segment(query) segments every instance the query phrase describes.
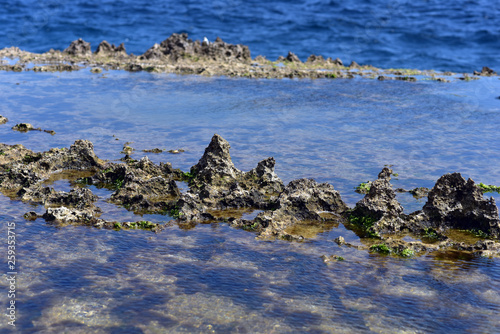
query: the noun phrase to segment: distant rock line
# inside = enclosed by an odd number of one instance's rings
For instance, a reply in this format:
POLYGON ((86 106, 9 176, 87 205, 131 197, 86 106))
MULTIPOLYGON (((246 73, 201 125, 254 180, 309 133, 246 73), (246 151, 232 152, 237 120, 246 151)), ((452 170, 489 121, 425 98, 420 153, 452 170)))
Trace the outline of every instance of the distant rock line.
POLYGON ((467 80, 474 80, 482 76, 497 76, 496 71, 484 66, 481 71, 474 71, 473 75, 465 74, 461 77, 456 77, 450 72, 441 73, 431 70, 425 71, 406 69, 379 69, 370 65, 361 66, 354 61, 346 67, 340 59, 325 58, 320 55, 311 55, 304 63, 291 51, 285 56, 281 56, 275 61, 271 61, 262 56, 258 56, 252 59, 248 46, 228 43, 219 38, 212 42, 189 39, 186 33, 179 34, 175 33, 159 44, 155 44, 143 54, 138 56, 127 53, 123 43, 117 46, 110 44, 106 41, 101 42, 93 54, 90 44, 82 39, 75 40, 63 51, 53 50, 40 54, 23 51, 16 47, 0 49, 0 58, 18 59, 16 64, 0 64, 0 70, 17 72, 28 71, 42 72, 73 71, 90 67, 93 73, 100 73, 104 70, 124 70, 132 72, 142 71, 163 73, 190 74, 209 76, 224 76, 254 78, 298 78, 325 79, 364 77, 374 79, 387 80, 418 81, 417 77, 444 82, 456 79, 467 80))
MULTIPOLYGON (((336 240, 337 244, 383 253, 407 256, 445 249, 452 249, 471 252, 486 256, 500 256, 500 222, 498 209, 493 198, 485 199, 481 188, 472 179, 466 180, 458 173, 443 175, 429 192, 427 203, 417 212, 406 214, 397 199, 391 184, 392 169, 384 167, 363 198, 353 208, 349 208, 331 184, 317 182, 311 179, 297 179, 285 186, 274 170, 275 161, 272 157, 259 162, 255 168, 247 172, 239 171, 231 160, 229 143, 216 133, 198 163, 187 172, 176 169, 169 163, 154 164, 146 156, 138 161, 126 156, 123 163, 105 162, 96 156, 91 142, 79 139, 69 149, 55 148, 43 153, 36 153, 19 145, 0 144, 0 191, 11 198, 45 206, 46 210, 42 216, 32 211, 25 214, 26 219, 42 218, 51 223, 64 224, 80 224, 113 229, 145 228, 160 232, 166 225, 145 221, 127 222, 110 221, 98 218, 103 211, 94 204, 98 199, 86 185, 108 188, 113 192, 108 201, 135 212, 163 214, 174 218, 167 225, 175 222, 185 229, 202 222, 227 222, 232 226, 255 232, 259 238, 271 239, 304 240, 297 226, 315 227, 340 223, 360 236, 365 246, 355 246, 345 242, 343 238, 336 240), (61 178, 61 174, 75 184, 71 192, 57 191, 46 184, 53 177, 61 178), (461 230, 478 237, 476 243, 466 243, 447 236, 447 230, 461 230), (253 219, 242 219, 242 213, 259 210, 253 219), (190 190, 181 191, 176 182, 186 182, 190 190), (415 241, 405 241, 400 237, 408 234, 414 236, 415 241)), ((326 262, 336 258, 325 257, 326 262)))

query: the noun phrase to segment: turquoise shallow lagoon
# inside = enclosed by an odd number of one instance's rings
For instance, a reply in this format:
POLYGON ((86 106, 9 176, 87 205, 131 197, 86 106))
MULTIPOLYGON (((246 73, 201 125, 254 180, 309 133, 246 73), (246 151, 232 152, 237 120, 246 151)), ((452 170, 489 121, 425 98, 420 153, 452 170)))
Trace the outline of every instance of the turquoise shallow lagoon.
MULTIPOLYGON (((157 234, 144 231, 110 231, 78 226, 53 226, 40 219, 28 223, 21 217, 26 211, 43 209, 1 196, 0 201, 0 220, 4 237, 7 222, 15 222, 18 246, 18 319, 16 329, 20 332, 118 332, 122 333, 201 332, 325 332, 494 332, 500 325, 500 260, 476 258, 457 253, 436 253, 412 259, 387 257, 337 245, 333 240, 340 235, 356 245, 363 241, 339 224, 304 242, 255 241, 255 234, 220 224, 203 224, 187 229, 174 225, 157 234), (344 256, 345 261, 324 265, 321 255, 344 256)), ((445 173, 456 172, 486 184, 499 184, 500 81, 495 77, 466 82, 457 80, 449 83, 422 80, 415 83, 364 79, 312 80, 256 80, 123 72, 117 71, 93 75, 86 70, 69 73, 0 73, 1 114, 10 120, 0 127, 0 142, 23 145, 38 152, 54 147, 68 147, 77 139, 91 140, 100 159, 119 160, 125 142, 135 149, 133 159, 146 155, 155 162, 168 161, 185 171, 197 162, 215 132, 230 142, 235 167, 247 171, 269 155, 277 159, 276 172, 286 182, 305 176, 333 184, 350 206, 362 197, 352 190, 361 182, 374 179, 385 164, 390 164, 398 176, 393 186, 409 189, 419 186, 431 187, 445 173), (55 136, 35 131, 27 133, 12 132, 11 127, 20 121, 57 132, 55 136), (142 149, 185 149, 183 154, 145 154, 142 149)), ((104 217, 123 220, 140 219, 124 209, 105 202, 110 193, 102 189, 97 191, 104 217)), ((399 198, 408 213, 420 209, 425 202, 403 194, 399 198)), ((157 222, 168 222, 169 216, 150 215, 145 218, 157 222)), ((70 189, 71 183, 62 179, 53 185, 59 189, 70 189)), ((8 303, 6 293, 0 293, 1 305, 8 303)), ((0 288, 8 290, 4 279, 0 288)))

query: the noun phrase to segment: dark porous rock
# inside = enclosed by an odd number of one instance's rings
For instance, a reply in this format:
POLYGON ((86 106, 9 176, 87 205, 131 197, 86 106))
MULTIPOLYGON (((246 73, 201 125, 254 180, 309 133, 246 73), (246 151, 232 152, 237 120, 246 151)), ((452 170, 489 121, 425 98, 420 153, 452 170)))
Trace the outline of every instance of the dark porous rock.
POLYGON ((351 68, 358 68, 361 66, 356 62, 354 61, 353 60, 349 66, 351 68))
POLYGON ((78 140, 68 149, 64 148, 60 149, 56 148, 42 153, 35 153, 26 149, 21 145, 2 145, 5 155, 0 156, 0 164, 4 170, 0 175, 0 189, 14 191, 18 191, 22 188, 28 188, 49 177, 49 175, 55 172, 65 170, 83 170, 96 171, 103 166, 103 162, 96 156, 93 149, 93 145, 90 141, 82 140, 78 140))
POLYGON ((175 62, 182 59, 189 59, 195 61, 199 59, 203 59, 228 62, 234 60, 242 62, 247 62, 251 61, 250 51, 248 47, 243 45, 235 45, 223 42, 219 37, 211 43, 190 40, 187 33, 178 34, 174 33, 160 44, 156 44, 144 53, 140 58, 145 59, 162 59, 166 57, 170 60, 175 62))
POLYGON ((460 173, 445 174, 439 179, 429 193, 427 202, 423 208, 423 212, 427 217, 432 227, 439 229, 445 229, 452 228, 468 230, 479 230, 485 233, 498 238, 500 234, 500 221, 497 207, 493 198, 484 199, 482 190, 471 179, 465 180, 460 173))
POLYGON ((327 61, 328 62, 334 65, 340 66, 344 66, 342 60, 340 58, 336 58, 334 61, 332 58, 328 58, 327 61))
POLYGON ((110 45, 107 41, 102 41, 98 46, 96 52, 94 52, 98 55, 102 55, 106 56, 109 55, 113 55, 117 53, 122 53, 126 54, 126 51, 123 43, 118 46, 113 45, 115 44, 110 45))
POLYGON ((27 201, 35 203, 45 203, 49 197, 57 192, 53 188, 49 187, 45 187, 40 185, 38 185, 31 187, 24 187, 18 191, 17 196, 23 201, 27 201))
POLYGON ((36 184, 43 179, 42 177, 28 166, 21 163, 12 165, 7 171, 0 173, 0 187, 3 191, 7 191, 11 194, 16 193, 22 188, 28 188, 36 184))
POLYGON ((399 231, 404 224, 403 215, 403 208, 397 200, 395 192, 392 187, 390 181, 392 170, 386 167, 379 173, 378 179, 372 182, 368 194, 356 204, 355 208, 351 211, 349 219, 351 222, 359 225, 371 235, 377 235, 380 233, 399 231))
POLYGON ((147 157, 144 157, 137 162, 131 162, 124 164, 109 163, 102 167, 100 171, 90 178, 82 180, 87 183, 102 187, 106 187, 115 190, 110 199, 114 203, 126 206, 128 208, 135 211, 162 211, 178 198, 180 192, 174 180, 180 180, 180 170, 174 170, 170 163, 157 165, 150 161, 147 157))
POLYGON ((7 123, 8 122, 8 118, 5 117, 0 115, 0 125, 3 124, 7 123))
POLYGON ((285 229, 299 221, 306 220, 318 221, 339 218, 341 214, 347 210, 347 206, 342 200, 340 195, 331 184, 325 183, 320 184, 311 179, 298 179, 290 182, 276 200, 274 210, 270 210, 259 213, 252 223, 258 223, 262 237, 274 237, 286 234, 285 229))
POLYGON ((52 208, 50 206, 43 215, 43 217, 46 221, 53 222, 53 221, 61 223, 87 223, 95 218, 95 214, 93 210, 89 209, 80 210, 73 208, 68 208, 64 206, 52 208))
POLYGON ((474 244, 470 245, 462 242, 454 245, 454 249, 460 250, 469 251, 484 257, 500 256, 500 242, 492 240, 484 239, 486 240, 479 240, 474 244))
POLYGON ((81 209, 89 208, 93 207, 93 203, 97 201, 98 197, 94 194, 89 189, 83 188, 76 188, 68 192, 61 191, 59 192, 52 192, 47 196, 44 204, 51 207, 58 206, 63 206, 81 209))
POLYGON ((168 202, 173 200, 181 194, 174 180, 165 178, 161 176, 157 176, 146 179, 136 177, 131 171, 125 175, 122 186, 111 195, 111 201, 120 204, 128 206, 132 209, 137 211, 146 210, 160 210, 166 207, 168 202))
POLYGON ((62 52, 75 56, 90 56, 91 54, 91 48, 90 43, 86 42, 80 38, 80 39, 77 40, 72 42, 68 48, 67 48, 62 52))
POLYGON ((310 55, 306 61, 306 63, 319 64, 324 64, 326 62, 323 56, 319 55, 319 57, 313 54, 311 55, 310 55))
POLYGON ((163 150, 158 148, 154 148, 152 149, 144 149, 143 152, 149 153, 153 153, 158 154, 163 152, 163 150))
POLYGON ((18 123, 20 124, 16 124, 12 129, 13 130, 21 132, 36 131, 44 132, 48 133, 52 135, 56 134, 55 131, 51 130, 44 130, 40 128, 34 128, 32 124, 28 123, 18 123))
MULTIPOLYGON (((247 62, 251 60, 250 51, 248 47, 240 44, 236 45, 231 44, 224 42, 221 38, 217 37, 213 43, 208 44, 204 43, 201 47, 201 56, 214 60, 226 60, 224 61, 237 60, 247 62)), ((196 41, 195 44, 197 46, 198 41, 196 41)))
POLYGON ((156 43, 153 46, 145 52, 142 56, 140 56, 141 59, 152 60, 160 60, 164 58, 165 58, 165 56, 161 48, 160 49, 160 44, 156 43))
POLYGON ((430 190, 428 188, 424 187, 419 187, 409 190, 409 193, 413 195, 413 197, 418 198, 416 199, 422 198, 427 196, 430 190))
POLYGON ((496 75, 496 72, 490 68, 485 66, 484 66, 481 71, 482 72, 477 71, 474 71, 473 74, 479 76, 491 76, 496 75))
POLYGON ((242 183, 243 183, 245 188, 252 189, 258 189, 262 193, 268 196, 271 195, 278 195, 284 190, 284 185, 282 181, 275 172, 275 159, 272 157, 266 159, 259 162, 257 167, 244 174, 242 183))
POLYGON ((137 64, 128 64, 123 68, 127 71, 134 72, 138 72, 143 70, 143 67, 141 65, 137 64))
POLYGON ((28 123, 19 123, 12 127, 12 131, 13 130, 21 132, 27 132, 35 129, 32 124, 28 123))
POLYGON ((206 213, 206 207, 202 204, 197 196, 191 193, 182 193, 179 199, 171 209, 169 214, 174 218, 180 221, 191 221, 196 222, 206 220, 213 218, 210 214, 206 213))
POLYGON ((223 138, 216 133, 212 138, 210 143, 199 162, 191 168, 191 174, 194 175, 194 182, 208 184, 214 186, 220 186, 232 183, 242 176, 242 172, 235 168, 229 152, 230 144, 223 138))
POLYGON ((230 146, 228 142, 220 136, 215 134, 212 139, 204 154, 197 164, 191 168, 190 172, 191 178, 189 183, 192 192, 198 194, 200 199, 206 206, 218 209, 252 207, 263 208, 267 207, 268 198, 273 195, 277 195, 283 190, 284 186, 282 182, 276 174, 274 170, 275 162, 274 158, 268 158, 258 163, 257 167, 246 173, 239 170, 234 166, 229 152, 230 146))
POLYGON ((293 53, 290 51, 289 51, 287 56, 286 59, 288 62, 292 62, 301 63, 301 61, 298 56, 293 53))
POLYGON ((40 217, 39 216, 36 212, 32 211, 30 211, 26 213, 23 216, 23 218, 27 220, 32 221, 33 221, 40 217))

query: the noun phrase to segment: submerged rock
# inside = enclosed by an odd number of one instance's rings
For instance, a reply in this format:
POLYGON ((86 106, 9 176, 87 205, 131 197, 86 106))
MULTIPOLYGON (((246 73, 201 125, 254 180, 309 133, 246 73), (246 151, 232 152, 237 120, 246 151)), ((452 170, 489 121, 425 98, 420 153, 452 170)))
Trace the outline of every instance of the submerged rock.
POLYGON ((445 174, 439 179, 429 193, 427 202, 424 206, 422 211, 426 216, 432 226, 439 229, 445 229, 452 228, 468 230, 479 230, 496 237, 500 236, 500 221, 497 207, 493 198, 484 199, 482 190, 471 179, 465 180, 460 173, 445 174))
POLYGON ((12 130, 23 132, 32 131, 30 130, 35 130, 35 129, 32 124, 28 123, 19 123, 12 127, 12 130))

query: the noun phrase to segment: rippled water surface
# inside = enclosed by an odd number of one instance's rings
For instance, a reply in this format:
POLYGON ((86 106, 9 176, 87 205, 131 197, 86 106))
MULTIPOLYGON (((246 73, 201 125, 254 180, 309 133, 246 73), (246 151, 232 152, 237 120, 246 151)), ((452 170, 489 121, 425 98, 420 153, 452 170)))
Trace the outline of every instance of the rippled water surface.
MULTIPOLYGON (((362 244, 362 240, 339 224, 304 242, 258 241, 253 233, 234 229, 224 224, 202 224, 189 228, 172 225, 157 234, 145 231, 112 231, 76 226, 54 226, 42 220, 26 221, 21 217, 26 211, 43 209, 0 196, 0 219, 4 238, 7 222, 15 222, 18 244, 18 320, 16 329, 20 332, 145 332, 230 332, 255 333, 286 332, 397 332, 495 332, 500 326, 500 262, 496 259, 477 258, 454 252, 440 253, 409 259, 386 257, 335 244, 333 240, 340 235, 353 244, 362 244), (346 260, 326 265, 321 255, 339 255, 346 260)), ((305 176, 332 183, 350 206, 362 197, 352 190, 360 182, 374 179, 384 164, 391 164, 400 177, 393 181, 395 187, 432 186, 441 174, 457 171, 484 184, 500 184, 500 162, 498 77, 469 82, 456 81, 446 84, 431 81, 407 82, 360 79, 344 80, 257 80, 160 75, 117 71, 98 75, 83 71, 71 73, 0 73, 1 114, 11 120, 0 128, 0 143, 21 143, 35 152, 70 145, 77 139, 91 139, 99 158, 117 160, 126 141, 135 149, 134 158, 144 157, 143 148, 185 149, 184 154, 147 154, 154 162, 167 161, 186 171, 197 162, 215 132, 231 142, 234 165, 245 172, 270 155, 277 159, 277 174, 286 182, 305 176), (20 121, 56 131, 54 136, 40 132, 18 133, 9 129, 20 121)), ((124 220, 139 220, 132 213, 105 202, 109 191, 93 189, 101 198, 98 205, 105 211, 103 217, 124 220)), ((421 208, 424 202, 402 195, 400 199, 408 213, 421 208)), ((6 305, 6 282, 1 280, 0 304, 6 305)), ((168 222, 169 216, 150 215, 145 218, 157 222, 168 222)), ((70 189, 70 182, 61 179, 54 184, 59 189, 70 189)))
POLYGON ((0 24, 2 31, 0 38, 0 48, 14 46, 34 52, 45 52, 51 48, 63 50, 75 39, 82 38, 92 44, 94 50, 103 39, 116 44, 124 42, 129 53, 142 54, 155 43, 159 43, 175 32, 188 32, 193 38, 202 40, 205 36, 212 41, 218 36, 231 43, 242 43, 249 46, 253 56, 263 55, 273 60, 291 50, 304 60, 311 54, 321 54, 327 57, 339 57, 347 64, 354 60, 361 64, 371 64, 378 67, 430 69, 473 72, 486 65, 500 71, 500 61, 497 55, 500 48, 500 7, 497 1, 483 0, 462 0, 450 1, 428 0, 353 0, 347 1, 325 0, 298 0, 290 1, 276 0, 260 1, 256 0, 172 1, 150 0, 43 0, 0 1, 0 24))

